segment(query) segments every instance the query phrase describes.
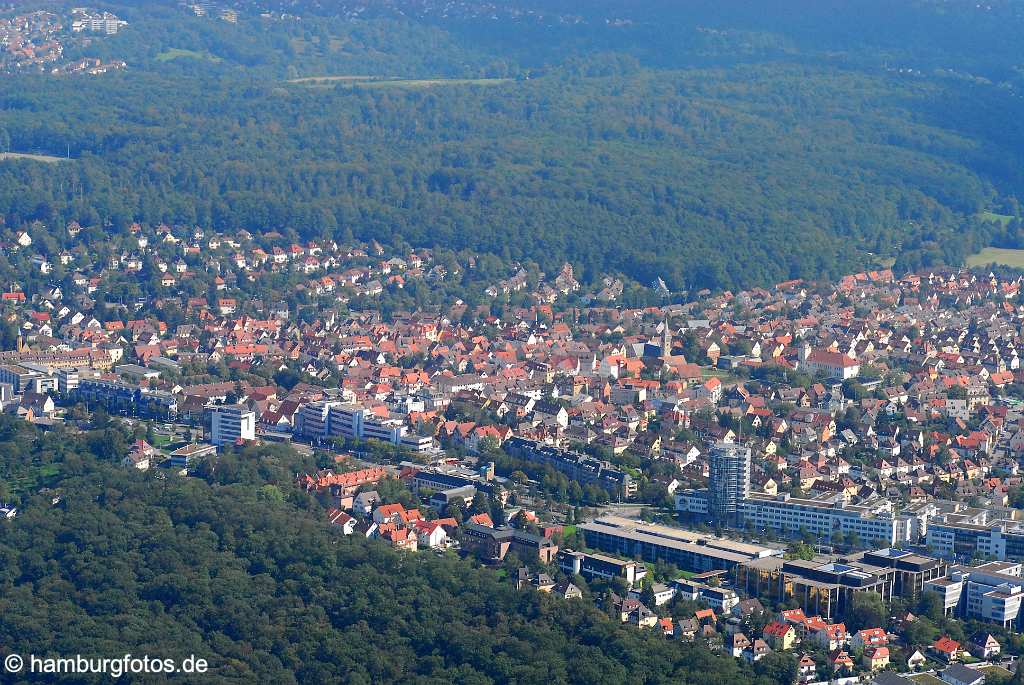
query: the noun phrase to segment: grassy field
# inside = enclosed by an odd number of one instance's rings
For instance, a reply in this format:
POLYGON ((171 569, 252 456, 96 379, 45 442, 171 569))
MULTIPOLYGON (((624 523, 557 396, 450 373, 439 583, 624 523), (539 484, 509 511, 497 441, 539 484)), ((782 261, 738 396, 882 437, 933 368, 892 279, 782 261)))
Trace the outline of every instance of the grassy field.
POLYGON ((1004 225, 1008 224, 1013 218, 1012 216, 1008 215, 998 214, 990 211, 986 211, 979 214, 980 218, 986 221, 993 221, 998 222, 1004 225))
POLYGON ((347 75, 349 76, 332 76, 308 77, 291 80, 288 82, 310 86, 345 85, 351 87, 374 88, 405 88, 410 89, 457 85, 495 85, 507 82, 511 79, 389 79, 365 76, 347 75))
POLYGON ((48 163, 54 163, 64 161, 66 158, 46 155, 8 152, 6 153, 0 153, 0 161, 11 159, 24 159, 48 163))
POLYGON ((171 48, 157 55, 155 59, 159 62, 167 62, 182 58, 203 60, 207 60, 220 63, 221 59, 208 53, 182 49, 175 48, 171 48))
POLYGON ((289 80, 289 83, 296 83, 300 84, 307 83, 325 83, 340 82, 367 81, 376 77, 365 75, 340 75, 338 76, 321 76, 297 78, 289 80))
POLYGON ((0 479, 6 483, 11 492, 15 494, 36 492, 42 487, 49 486, 60 472, 59 466, 55 464, 41 464, 37 462, 30 462, 19 465, 16 470, 6 473, 0 474, 0 479))
POLYGON ((1016 268, 1024 268, 1024 249, 1020 249, 998 248, 988 247, 975 254, 967 257, 967 266, 983 266, 992 263, 1003 265, 1016 268))

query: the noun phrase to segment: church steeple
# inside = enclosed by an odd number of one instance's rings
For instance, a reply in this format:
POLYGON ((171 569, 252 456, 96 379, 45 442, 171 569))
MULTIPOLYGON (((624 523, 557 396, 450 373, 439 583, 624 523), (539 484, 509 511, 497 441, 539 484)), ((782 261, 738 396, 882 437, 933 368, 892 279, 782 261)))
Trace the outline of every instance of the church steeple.
POLYGON ((661 354, 663 358, 668 358, 671 354, 673 337, 667 316, 663 321, 663 327, 661 345, 661 354))

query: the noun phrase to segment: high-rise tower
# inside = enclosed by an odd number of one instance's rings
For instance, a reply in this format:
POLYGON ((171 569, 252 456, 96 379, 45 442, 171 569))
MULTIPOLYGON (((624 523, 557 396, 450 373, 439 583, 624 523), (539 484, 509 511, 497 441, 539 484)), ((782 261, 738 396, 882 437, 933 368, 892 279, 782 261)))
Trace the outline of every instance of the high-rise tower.
POLYGON ((712 521, 723 526, 738 527, 740 522, 740 514, 743 501, 749 496, 751 479, 751 452, 749 448, 741 445, 729 443, 718 443, 711 448, 709 455, 709 490, 708 495, 709 513, 712 521))

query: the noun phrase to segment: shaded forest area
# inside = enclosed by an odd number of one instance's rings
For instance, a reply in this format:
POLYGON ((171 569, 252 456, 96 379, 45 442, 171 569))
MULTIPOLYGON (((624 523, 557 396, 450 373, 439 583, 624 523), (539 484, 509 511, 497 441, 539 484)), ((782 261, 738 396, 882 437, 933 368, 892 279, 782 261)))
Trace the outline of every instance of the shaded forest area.
MULTIPOLYGON (((230 683, 413 683, 425 685, 512 683, 528 685, 621 683, 739 685, 777 681, 766 665, 755 671, 735 659, 618 624, 588 602, 563 600, 533 591, 520 592, 498 573, 448 555, 398 553, 382 543, 343 537, 327 525, 325 509, 293 485, 293 474, 316 466, 284 447, 249 448, 200 467, 201 477, 184 479, 162 469, 143 474, 118 464, 132 437, 113 426, 83 434, 41 433, 15 418, 0 416, 0 477, 9 479, 12 469, 26 479, 46 472, 41 493, 22 492, 20 516, 0 522, 0 558, 5 572, 0 593, 0 640, 11 652, 114 657, 126 653, 181 660, 191 654, 207 659, 212 671, 201 676, 174 678, 181 682, 230 683)), ((107 682, 107 676, 75 681, 107 682)))

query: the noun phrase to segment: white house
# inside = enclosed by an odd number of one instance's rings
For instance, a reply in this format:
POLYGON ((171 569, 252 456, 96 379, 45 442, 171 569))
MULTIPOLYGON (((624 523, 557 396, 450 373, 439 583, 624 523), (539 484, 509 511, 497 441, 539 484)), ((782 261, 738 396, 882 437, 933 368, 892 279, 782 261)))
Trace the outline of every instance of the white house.
POLYGON ((339 509, 331 509, 328 513, 328 519, 330 523, 339 527, 344 535, 350 535, 354 533, 356 521, 353 517, 339 509))
POLYGON ((806 345, 801 352, 801 361, 811 373, 823 373, 827 376, 839 380, 845 380, 859 375, 860 367, 859 361, 849 355, 838 352, 831 352, 820 350, 811 351, 806 345))
POLYGON ((443 526, 435 521, 428 521, 420 520, 414 524, 416 528, 418 548, 424 548, 439 549, 445 547, 448 541, 448 536, 443 526))

